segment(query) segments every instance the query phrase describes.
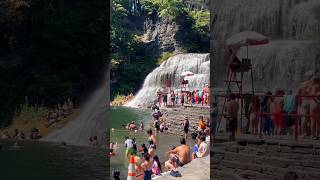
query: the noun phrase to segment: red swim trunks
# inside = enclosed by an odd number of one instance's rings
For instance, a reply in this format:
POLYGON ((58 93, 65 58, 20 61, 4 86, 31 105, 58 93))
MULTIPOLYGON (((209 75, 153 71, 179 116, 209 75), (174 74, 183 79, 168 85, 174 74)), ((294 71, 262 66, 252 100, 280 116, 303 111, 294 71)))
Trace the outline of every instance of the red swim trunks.
POLYGON ((282 128, 284 125, 284 117, 281 113, 281 112, 277 113, 276 113, 274 117, 274 124, 282 128))

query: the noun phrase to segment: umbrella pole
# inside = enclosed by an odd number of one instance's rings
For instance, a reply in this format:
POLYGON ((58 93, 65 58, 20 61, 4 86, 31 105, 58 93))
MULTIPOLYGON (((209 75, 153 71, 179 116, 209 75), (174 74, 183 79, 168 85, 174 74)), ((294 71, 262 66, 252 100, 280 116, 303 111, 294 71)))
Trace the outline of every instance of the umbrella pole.
MULTIPOLYGON (((251 71, 251 79, 252 83, 251 81, 252 87, 252 93, 254 96, 254 82, 253 73, 253 69, 252 64, 250 69, 251 71)), ((247 60, 248 58, 248 43, 247 45, 247 60)))
POLYGON ((247 43, 247 53, 246 51, 247 57, 247 61, 249 59, 248 54, 248 47, 249 45, 247 43))

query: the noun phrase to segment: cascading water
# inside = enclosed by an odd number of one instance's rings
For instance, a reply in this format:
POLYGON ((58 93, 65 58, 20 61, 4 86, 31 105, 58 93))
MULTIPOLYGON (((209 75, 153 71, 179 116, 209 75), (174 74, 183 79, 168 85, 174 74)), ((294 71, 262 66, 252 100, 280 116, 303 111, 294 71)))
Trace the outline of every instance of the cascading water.
POLYGON ((71 144, 80 145, 88 145, 89 138, 93 136, 97 136, 100 144, 105 144, 105 140, 107 124, 107 111, 105 106, 107 101, 107 87, 104 85, 94 92, 94 94, 88 99, 88 103, 83 107, 81 112, 77 118, 71 121, 66 125, 62 128, 55 131, 51 133, 42 139, 44 141, 48 141, 59 142, 64 141, 71 144))
MULTIPOLYGON (((252 61, 255 90, 258 91, 270 91, 274 92, 277 88, 296 91, 299 83, 305 80, 304 75, 307 71, 311 71, 315 72, 320 70, 320 42, 310 41, 283 41, 272 41, 271 43, 264 45, 249 47, 249 51, 248 56, 252 61)), ((251 91, 251 78, 248 74, 245 78, 244 91, 251 91)), ((247 49, 244 47, 238 51, 237 56, 241 59, 247 57, 247 49)))
MULTIPOLYGON (((226 56, 225 45, 226 40, 236 33, 247 30, 255 31, 264 35, 270 39, 271 43, 261 46, 249 47, 249 57, 253 57, 252 61, 255 79, 255 85, 258 90, 272 90, 276 88, 290 89, 294 89, 303 78, 304 72, 311 70, 320 70, 320 66, 314 66, 319 60, 318 54, 320 33, 320 0, 261 0, 257 1, 237 0, 230 0, 226 1, 220 0, 212 0, 212 10, 215 16, 212 31, 214 39, 212 44, 215 60, 212 67, 213 75, 213 82, 212 86, 221 88, 225 87, 223 80, 225 79, 226 56)), ((242 58, 246 56, 246 49, 242 48, 237 54, 242 58)), ((247 89, 252 86, 245 85, 247 89)))
POLYGON ((186 78, 189 82, 186 89, 193 90, 203 88, 206 83, 209 83, 210 77, 210 58, 209 54, 200 54, 190 53, 188 54, 179 54, 169 58, 168 60, 164 62, 158 67, 151 72, 146 78, 143 85, 142 89, 138 93, 133 100, 129 102, 126 106, 137 107, 141 106, 146 107, 152 104, 156 99, 156 93, 158 89, 163 88, 164 84, 164 81, 169 80, 171 81, 171 89, 174 90, 179 88, 180 80, 180 74, 186 71, 190 71, 195 74, 186 78))

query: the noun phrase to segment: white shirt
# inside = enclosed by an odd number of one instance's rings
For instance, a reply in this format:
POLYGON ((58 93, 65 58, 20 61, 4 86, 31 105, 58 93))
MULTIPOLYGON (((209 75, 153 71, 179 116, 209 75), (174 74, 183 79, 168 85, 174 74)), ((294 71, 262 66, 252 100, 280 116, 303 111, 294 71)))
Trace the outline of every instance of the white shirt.
POLYGON ((204 142, 202 142, 199 146, 198 152, 197 155, 199 157, 204 157, 208 155, 209 154, 208 151, 209 153, 208 145, 204 142))
POLYGON ((133 146, 133 140, 131 139, 127 139, 125 142, 126 147, 128 148, 132 148, 133 146))

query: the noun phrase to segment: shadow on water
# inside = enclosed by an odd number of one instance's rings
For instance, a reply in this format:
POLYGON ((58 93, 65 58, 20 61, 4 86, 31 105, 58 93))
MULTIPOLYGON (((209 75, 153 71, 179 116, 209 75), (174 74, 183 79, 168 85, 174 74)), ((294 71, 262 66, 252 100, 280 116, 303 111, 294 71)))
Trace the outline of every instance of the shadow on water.
POLYGON ((0 166, 1 172, 0 179, 7 180, 29 179, 36 180, 68 180, 72 179, 83 180, 104 180, 108 179, 106 169, 108 159, 107 158, 105 150, 101 148, 84 147, 67 145, 66 147, 59 143, 51 143, 36 141, 18 141, 19 148, 13 148, 14 141, 0 141, 2 145, 2 149, 0 149, 0 157, 1 161, 0 166))

